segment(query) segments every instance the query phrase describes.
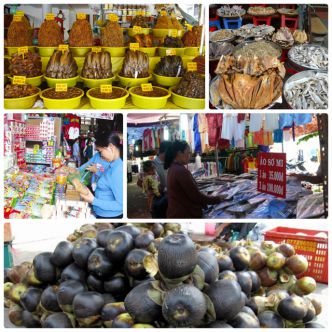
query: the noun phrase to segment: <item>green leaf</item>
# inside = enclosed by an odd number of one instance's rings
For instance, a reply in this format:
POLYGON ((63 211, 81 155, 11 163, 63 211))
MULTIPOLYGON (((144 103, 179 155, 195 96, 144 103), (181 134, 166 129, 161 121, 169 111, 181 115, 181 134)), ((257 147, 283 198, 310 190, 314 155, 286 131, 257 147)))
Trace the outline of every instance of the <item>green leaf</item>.
POLYGON ((199 267, 201 266, 197 265, 196 266, 192 274, 193 281, 195 286, 199 289, 201 290, 204 288, 205 280, 205 276, 204 271, 199 267))
POLYGON ((206 301, 207 307, 207 309, 205 317, 206 323, 208 323, 216 321, 216 314, 214 306, 211 300, 207 295, 203 293, 204 296, 206 301))
POLYGON ((163 297, 161 292, 154 289, 149 289, 148 291, 148 295, 151 300, 155 303, 160 306, 162 306, 163 301, 163 297))

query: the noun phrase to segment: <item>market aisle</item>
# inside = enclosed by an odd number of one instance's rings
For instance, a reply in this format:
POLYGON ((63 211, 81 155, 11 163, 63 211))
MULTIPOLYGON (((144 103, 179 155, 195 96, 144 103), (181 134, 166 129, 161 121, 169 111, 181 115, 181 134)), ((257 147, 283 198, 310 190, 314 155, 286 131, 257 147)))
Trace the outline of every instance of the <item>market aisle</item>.
POLYGON ((127 209, 127 213, 130 218, 137 218, 141 219, 143 218, 150 219, 151 217, 150 213, 147 210, 147 199, 140 188, 136 185, 138 175, 133 175, 133 180, 132 182, 127 184, 127 200, 128 204, 127 209))

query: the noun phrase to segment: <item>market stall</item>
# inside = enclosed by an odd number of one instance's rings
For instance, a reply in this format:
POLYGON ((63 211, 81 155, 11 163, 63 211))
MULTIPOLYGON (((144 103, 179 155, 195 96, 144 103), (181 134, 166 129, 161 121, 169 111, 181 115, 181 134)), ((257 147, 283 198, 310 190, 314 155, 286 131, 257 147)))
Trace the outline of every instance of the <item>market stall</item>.
POLYGON ((149 217, 149 212, 143 213, 146 206, 140 189, 136 184, 138 173, 144 173, 141 164, 146 160, 154 160, 163 141, 185 140, 191 148, 192 156, 185 166, 192 174, 201 193, 220 198, 220 203, 209 205, 203 210, 203 218, 229 219, 238 218, 318 218, 327 216, 327 159, 322 151, 327 150, 326 128, 321 125, 323 121, 327 126, 327 116, 318 114, 180 114, 177 118, 172 114, 128 114, 128 161, 134 174, 134 180, 128 184, 128 218, 135 218, 149 217), (142 200, 137 199, 141 194, 142 200))
POLYGON ((131 224, 104 223, 83 225, 79 223, 65 223, 63 228, 45 224, 35 225, 12 225, 14 263, 12 267, 4 270, 4 327, 55 328, 215 328, 321 328, 328 325, 329 318, 327 277, 328 273, 328 234, 325 223, 316 222, 314 229, 305 222, 296 228, 259 224, 241 224, 241 240, 238 236, 239 223, 226 225, 231 237, 219 239, 205 233, 204 223, 186 222, 181 224, 153 223, 131 225, 131 224), (30 241, 26 241, 26 231, 33 232, 30 241))
POLYGON ((94 4, 49 5, 5 5, 5 108, 10 109, 78 109, 125 109, 147 108, 151 109, 204 108, 205 88, 204 78, 205 72, 204 27, 204 13, 201 5, 123 5, 94 4))
POLYGON ((324 5, 300 4, 265 5, 210 5, 209 61, 210 83, 210 104, 211 108, 231 109, 328 109, 328 32, 327 28, 328 20, 328 7, 324 5))
POLYGON ((88 169, 88 163, 97 152, 94 143, 94 133, 101 131, 107 131, 122 136, 122 115, 106 114, 37 114, 5 114, 4 157, 4 212, 5 218, 13 219, 30 218, 79 218, 86 219, 95 217, 90 204, 82 199, 81 194, 86 187, 91 185, 92 174, 88 169))

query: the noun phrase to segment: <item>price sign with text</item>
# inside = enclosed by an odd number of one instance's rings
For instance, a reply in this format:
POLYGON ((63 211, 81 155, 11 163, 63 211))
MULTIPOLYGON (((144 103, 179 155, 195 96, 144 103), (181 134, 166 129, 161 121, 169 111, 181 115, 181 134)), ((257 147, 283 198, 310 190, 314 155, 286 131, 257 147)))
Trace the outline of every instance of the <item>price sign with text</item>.
POLYGON ((24 54, 28 53, 28 46, 23 46, 25 47, 19 47, 17 50, 17 51, 20 55, 24 55, 24 54))
POLYGON ((64 44, 62 44, 58 46, 58 50, 63 52, 68 51, 68 45, 64 44))
POLYGON ((92 47, 92 52, 95 53, 100 53, 101 51, 101 47, 92 47))
POLYGON ((57 83, 55 87, 55 91, 58 92, 67 92, 68 87, 66 83, 57 83))
POLYGON ((133 32, 136 34, 141 34, 142 32, 142 27, 138 26, 134 26, 133 28, 133 32))
POLYGON ((45 18, 47 19, 45 20, 52 21, 56 18, 55 17, 53 13, 49 13, 45 15, 47 16, 45 18))
POLYGON ((119 18, 116 14, 112 13, 108 15, 108 17, 109 21, 116 22, 120 19, 119 18))
POLYGON ((24 16, 25 14, 26 13, 22 10, 17 10, 15 14, 19 16, 24 16))
POLYGON ((21 22, 22 20, 22 16, 18 15, 14 15, 13 18, 13 22, 21 22))
POLYGON ((174 49, 167 49, 166 52, 166 56, 172 56, 176 55, 176 50, 174 49))
POLYGON ((176 29, 172 29, 171 33, 171 37, 175 38, 178 37, 178 31, 176 29))
POLYGON ((142 91, 147 92, 153 91, 153 88, 151 83, 147 83, 145 84, 141 84, 141 87, 142 91))
POLYGON ((86 18, 86 14, 84 13, 77 13, 77 19, 81 20, 85 20, 86 18))
POLYGON ((26 84, 26 76, 14 76, 13 78, 13 82, 11 82, 15 85, 22 85, 26 84))
POLYGON ((139 43, 130 43, 129 47, 130 49, 130 50, 134 51, 139 50, 139 43))
POLYGON ((112 93, 112 85, 108 84, 103 84, 101 85, 100 86, 100 92, 103 93, 112 93))
POLYGON ((197 71, 197 63, 195 62, 188 62, 187 65, 187 70, 190 71, 197 71))
POLYGON ((273 196, 282 198, 286 198, 286 153, 268 153, 260 152, 258 155, 258 170, 257 189, 258 191, 273 195, 273 196))
POLYGON ((166 10, 161 10, 160 13, 161 16, 166 16, 167 14, 166 10))

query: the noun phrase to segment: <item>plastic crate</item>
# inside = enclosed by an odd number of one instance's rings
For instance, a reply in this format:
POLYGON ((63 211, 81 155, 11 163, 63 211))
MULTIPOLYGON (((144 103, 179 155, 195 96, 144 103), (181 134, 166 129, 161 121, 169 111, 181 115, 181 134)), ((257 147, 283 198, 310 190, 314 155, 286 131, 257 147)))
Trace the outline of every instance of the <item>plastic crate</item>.
POLYGON ((326 231, 310 230, 282 227, 277 227, 265 232, 265 240, 269 241, 273 241, 276 243, 287 243, 292 245, 295 249, 297 253, 306 257, 308 261, 308 270, 302 275, 313 277, 317 282, 328 283, 328 232, 326 231), (327 237, 320 237, 318 233, 325 233, 327 237))

